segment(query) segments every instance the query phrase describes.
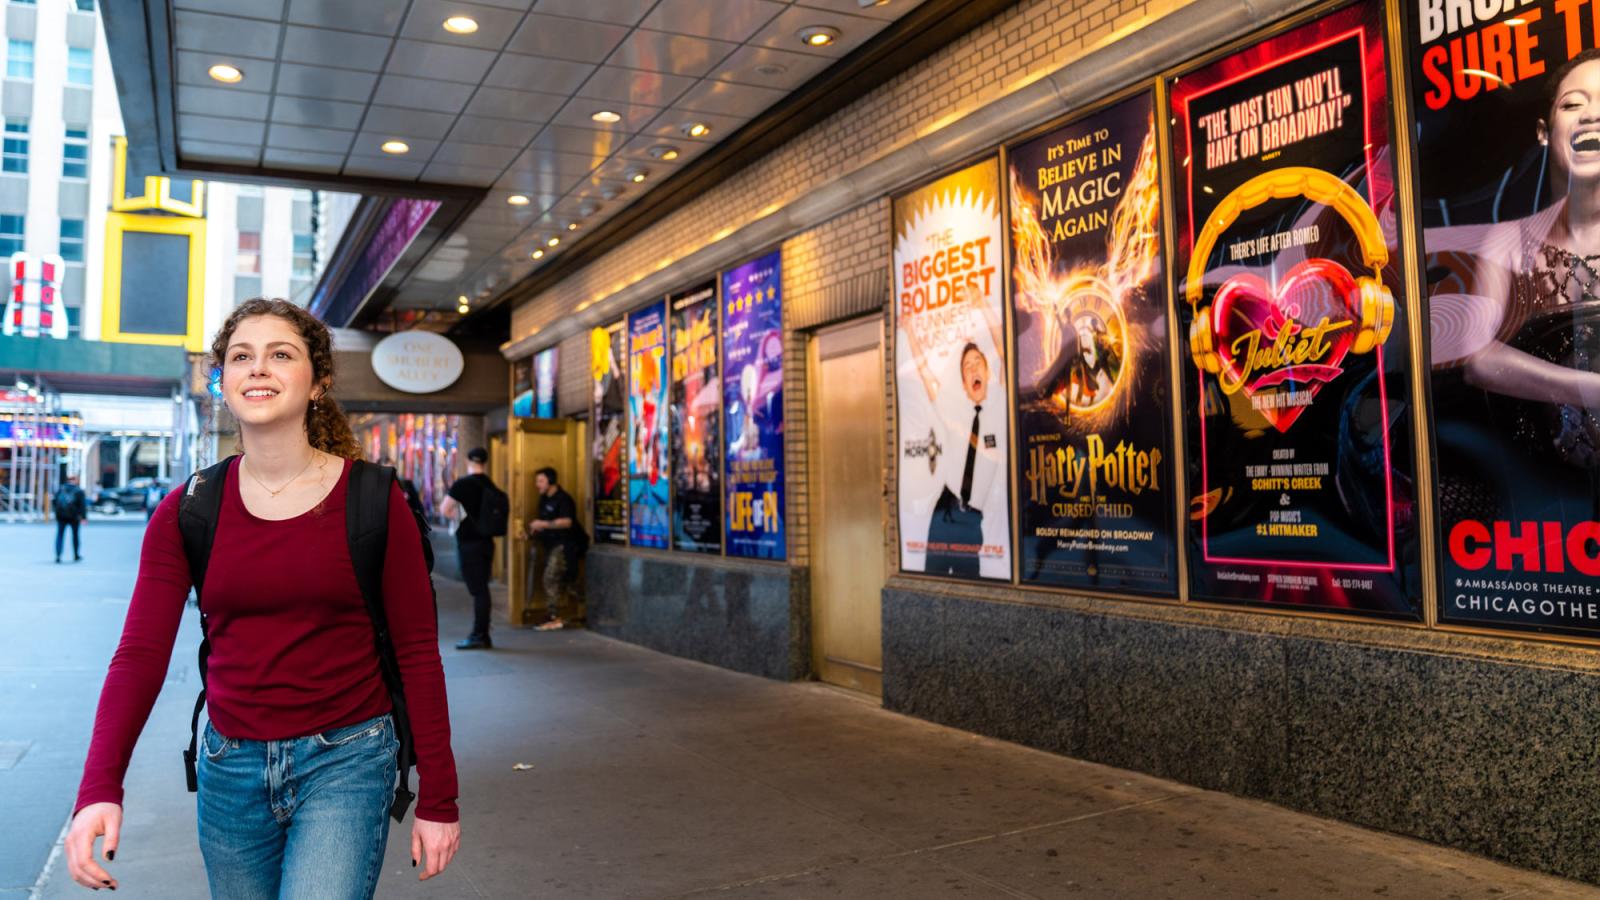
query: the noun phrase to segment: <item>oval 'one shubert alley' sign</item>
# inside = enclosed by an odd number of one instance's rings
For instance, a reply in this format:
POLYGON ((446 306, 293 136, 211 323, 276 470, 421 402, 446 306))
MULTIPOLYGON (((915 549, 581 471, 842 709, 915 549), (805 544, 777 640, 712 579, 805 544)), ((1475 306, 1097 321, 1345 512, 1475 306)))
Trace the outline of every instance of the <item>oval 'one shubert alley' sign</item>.
POLYGON ((381 381, 398 390, 411 393, 431 393, 447 388, 459 378, 463 371, 464 359, 461 350, 446 337, 431 332, 414 330, 393 334, 381 340, 372 351, 371 362, 374 372, 381 381))

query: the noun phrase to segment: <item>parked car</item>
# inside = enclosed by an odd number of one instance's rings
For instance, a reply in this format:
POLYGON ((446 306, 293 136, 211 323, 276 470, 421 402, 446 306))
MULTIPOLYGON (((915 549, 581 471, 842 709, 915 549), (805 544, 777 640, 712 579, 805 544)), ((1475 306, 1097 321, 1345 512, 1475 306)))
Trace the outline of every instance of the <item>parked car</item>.
POLYGON ((125 487, 103 489, 96 495, 91 504, 92 508, 101 514, 112 515, 124 512, 142 512, 146 510, 147 494, 151 485, 155 484, 161 487, 163 496, 171 488, 171 483, 148 477, 137 477, 129 480, 125 487))

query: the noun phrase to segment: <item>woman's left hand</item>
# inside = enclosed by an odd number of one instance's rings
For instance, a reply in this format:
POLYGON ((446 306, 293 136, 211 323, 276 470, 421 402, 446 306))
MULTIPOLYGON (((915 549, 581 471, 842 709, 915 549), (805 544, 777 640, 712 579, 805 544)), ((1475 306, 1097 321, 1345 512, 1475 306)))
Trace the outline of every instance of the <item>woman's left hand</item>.
POLYGON ((412 851, 413 865, 417 866, 420 860, 423 864, 419 879, 424 881, 439 874, 448 866, 460 846, 460 823, 440 823, 414 817, 412 837, 412 851))

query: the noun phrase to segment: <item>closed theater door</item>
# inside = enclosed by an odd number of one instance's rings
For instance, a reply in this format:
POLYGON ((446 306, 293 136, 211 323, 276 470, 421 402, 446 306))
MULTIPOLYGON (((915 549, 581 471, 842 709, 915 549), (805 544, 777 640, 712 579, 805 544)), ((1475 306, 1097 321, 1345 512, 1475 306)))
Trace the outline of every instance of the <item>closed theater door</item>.
POLYGON ((877 695, 882 695, 881 595, 884 573, 884 376, 881 345, 883 320, 876 316, 820 331, 809 344, 812 394, 809 449, 811 464, 811 565, 813 665, 822 681, 877 695))

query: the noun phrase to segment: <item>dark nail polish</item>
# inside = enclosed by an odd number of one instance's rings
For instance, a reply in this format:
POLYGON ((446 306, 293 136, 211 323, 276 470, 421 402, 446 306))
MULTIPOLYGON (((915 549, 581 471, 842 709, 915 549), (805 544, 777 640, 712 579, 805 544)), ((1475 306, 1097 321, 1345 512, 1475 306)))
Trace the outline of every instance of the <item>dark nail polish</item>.
POLYGON ((111 882, 108 880, 102 880, 101 883, 103 885, 110 886, 111 882))
POLYGON ((115 858, 115 849, 106 851, 106 859, 109 861, 113 861, 115 858))

